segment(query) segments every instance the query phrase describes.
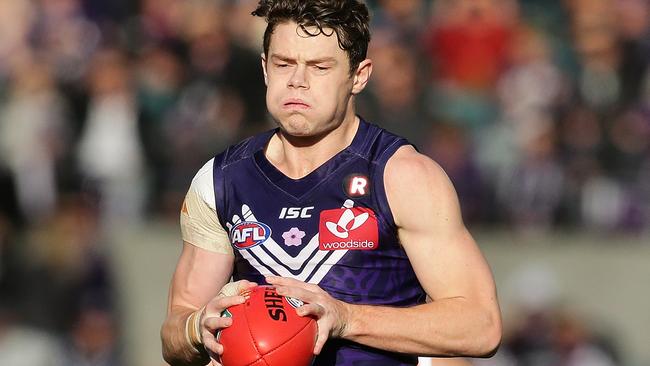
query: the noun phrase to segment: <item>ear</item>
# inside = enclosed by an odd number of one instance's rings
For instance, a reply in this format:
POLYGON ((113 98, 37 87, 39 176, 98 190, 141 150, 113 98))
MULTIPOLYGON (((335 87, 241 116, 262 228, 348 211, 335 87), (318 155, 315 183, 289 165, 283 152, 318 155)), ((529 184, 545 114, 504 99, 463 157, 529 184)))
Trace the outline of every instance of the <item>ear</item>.
POLYGON ((364 59, 359 65, 353 77, 353 84, 351 93, 355 95, 361 92, 365 87, 369 80, 373 67, 371 59, 364 59))
POLYGON ((268 86, 268 82, 267 67, 266 69, 267 64, 266 55, 263 53, 261 53, 261 64, 263 71, 264 81, 266 86, 268 86))

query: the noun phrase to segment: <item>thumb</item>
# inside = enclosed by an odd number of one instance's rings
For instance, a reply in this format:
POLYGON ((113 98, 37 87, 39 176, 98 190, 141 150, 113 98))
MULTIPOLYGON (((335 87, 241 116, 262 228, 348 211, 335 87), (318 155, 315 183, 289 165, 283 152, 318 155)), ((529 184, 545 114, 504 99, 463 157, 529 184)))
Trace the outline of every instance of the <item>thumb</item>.
POLYGON ((239 280, 239 281, 227 283, 220 291, 218 296, 234 296, 239 295, 251 288, 257 286, 256 283, 245 280, 239 280))

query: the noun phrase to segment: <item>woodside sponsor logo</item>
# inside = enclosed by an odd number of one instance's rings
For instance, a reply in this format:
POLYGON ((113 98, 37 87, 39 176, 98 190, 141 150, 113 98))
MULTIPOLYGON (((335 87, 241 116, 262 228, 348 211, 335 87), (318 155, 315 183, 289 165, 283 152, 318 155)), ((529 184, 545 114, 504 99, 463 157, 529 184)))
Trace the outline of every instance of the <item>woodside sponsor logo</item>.
POLYGON ((336 209, 322 211, 320 216, 319 231, 319 249, 327 251, 334 250, 372 250, 378 248, 378 228, 376 216, 372 210, 368 208, 356 207, 336 209))

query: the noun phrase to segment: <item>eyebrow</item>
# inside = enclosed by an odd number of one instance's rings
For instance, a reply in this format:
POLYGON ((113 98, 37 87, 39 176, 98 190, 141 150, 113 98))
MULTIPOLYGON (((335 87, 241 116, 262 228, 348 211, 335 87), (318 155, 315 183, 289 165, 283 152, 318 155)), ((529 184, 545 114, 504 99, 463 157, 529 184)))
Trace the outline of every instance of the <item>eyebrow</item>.
MULTIPOLYGON (((329 57, 325 56, 327 57, 316 58, 311 60, 307 60, 307 62, 306 63, 310 65, 326 63, 337 63, 336 59, 332 57, 329 57)), ((270 58, 270 59, 283 61, 288 62, 293 62, 297 61, 295 59, 291 57, 278 54, 272 54, 270 58)))

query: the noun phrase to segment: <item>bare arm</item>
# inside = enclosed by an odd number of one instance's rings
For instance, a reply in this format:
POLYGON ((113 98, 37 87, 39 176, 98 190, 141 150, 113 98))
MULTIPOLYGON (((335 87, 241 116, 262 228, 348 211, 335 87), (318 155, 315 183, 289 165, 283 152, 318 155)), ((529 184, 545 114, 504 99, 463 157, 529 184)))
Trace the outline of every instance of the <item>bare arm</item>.
POLYGON ((163 324, 161 332, 164 360, 173 365, 206 365, 209 361, 208 353, 201 347, 196 347, 189 342, 186 335, 186 324, 188 317, 218 295, 220 289, 229 281, 233 266, 233 256, 227 254, 212 252, 185 242, 172 280, 169 294, 167 316, 163 324))
POLYGON ((311 314, 319 317, 319 338, 316 350, 317 354, 328 336, 343 338, 380 349, 421 355, 481 357, 491 355, 499 345, 501 336, 501 323, 494 282, 489 267, 462 221, 455 191, 447 177, 439 166, 410 147, 403 147, 388 162, 385 172, 385 183, 389 203, 397 225, 400 240, 425 291, 433 301, 429 303, 407 308, 347 304, 334 299, 316 285, 301 284, 294 280, 283 278, 269 278, 269 282, 278 285, 278 293, 299 298, 309 304, 298 310, 301 315, 311 314))
POLYGON ((501 336, 501 321, 492 274, 483 256, 463 223, 456 194, 448 178, 439 166, 410 147, 403 147, 390 159, 385 172, 385 182, 389 203, 397 225, 399 237, 420 282, 433 302, 405 309, 363 306, 353 310, 343 337, 371 346, 403 352, 443 356, 484 356, 492 354, 498 346, 501 336))
POLYGON ((194 178, 183 203, 180 216, 181 231, 183 239, 183 249, 173 276, 169 294, 167 315, 161 330, 164 359, 172 365, 204 365, 212 359, 212 365, 218 365, 219 356, 223 350, 222 346, 216 342, 215 335, 216 331, 230 325, 232 320, 220 317, 221 312, 226 308, 244 301, 244 297, 238 296, 240 291, 254 285, 246 280, 228 284, 233 268, 234 258, 227 232, 220 224, 216 211, 212 176, 213 161, 209 160, 199 171, 194 178))

